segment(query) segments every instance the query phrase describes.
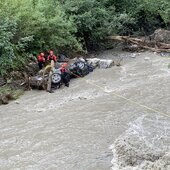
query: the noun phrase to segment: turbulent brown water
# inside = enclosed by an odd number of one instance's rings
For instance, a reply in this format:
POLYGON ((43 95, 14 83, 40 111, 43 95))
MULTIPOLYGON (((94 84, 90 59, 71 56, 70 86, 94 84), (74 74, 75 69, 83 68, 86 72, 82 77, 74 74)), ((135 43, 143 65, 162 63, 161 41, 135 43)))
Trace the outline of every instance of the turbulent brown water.
MULTIPOLYGON (((123 58, 122 67, 114 67, 106 70, 98 69, 86 77, 86 80, 76 79, 72 81, 69 88, 63 88, 51 94, 41 91, 34 91, 28 92, 17 101, 11 102, 9 105, 0 107, 0 169, 5 170, 11 169, 42 170, 46 169, 51 170, 105 170, 109 169, 118 170, 138 170, 142 169, 149 170, 170 170, 170 118, 158 113, 153 112, 122 99, 114 95, 115 93, 147 106, 161 111, 170 115, 170 71, 168 68, 169 59, 161 57, 152 53, 146 52, 141 54, 118 53, 123 58), (100 86, 104 87, 104 91, 97 87, 88 83, 94 83, 100 86)), ((97 57, 119 60, 115 56, 118 52, 106 51, 97 57)))

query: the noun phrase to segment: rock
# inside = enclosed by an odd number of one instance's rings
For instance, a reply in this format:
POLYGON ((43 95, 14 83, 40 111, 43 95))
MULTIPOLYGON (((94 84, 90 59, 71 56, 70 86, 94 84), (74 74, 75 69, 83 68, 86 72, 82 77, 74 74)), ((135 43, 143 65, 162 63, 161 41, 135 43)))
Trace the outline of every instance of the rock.
POLYGON ((170 55, 170 53, 168 52, 163 52, 159 53, 160 56, 165 57, 169 57, 170 55))
POLYGON ((94 68, 98 67, 103 69, 110 68, 113 66, 114 66, 114 61, 112 60, 102 59, 94 58, 90 58, 92 59, 87 59, 87 62, 93 66, 94 68))
POLYGON ((96 58, 89 58, 91 59, 87 59, 88 64, 92 65, 94 68, 98 67, 99 65, 100 59, 96 58))
POLYGON ((8 104, 9 102, 8 98, 5 96, 4 96, 0 99, 2 100, 2 104, 8 104))
POLYGON ((136 58, 136 54, 133 54, 129 57, 133 58, 136 58))
POLYGON ((159 29, 155 30, 155 31, 151 36, 150 34, 149 39, 153 41, 153 40, 159 42, 170 44, 170 31, 162 29, 159 29))
POLYGON ((87 98, 85 97, 79 97, 80 100, 87 100, 87 98))
POLYGON ((82 57, 80 57, 79 60, 83 62, 85 62, 85 59, 82 57))
POLYGON ((15 101, 15 104, 20 104, 20 102, 19 101, 15 101))
POLYGON ((106 69, 106 68, 110 68, 114 65, 114 61, 112 60, 100 60, 99 63, 99 68, 106 69))
POLYGON ((0 97, 0 103, 3 104, 8 104, 10 99, 11 101, 13 98, 14 97, 10 94, 6 94, 0 97))
POLYGON ((146 60, 146 61, 151 59, 149 57, 145 57, 144 60, 146 60))

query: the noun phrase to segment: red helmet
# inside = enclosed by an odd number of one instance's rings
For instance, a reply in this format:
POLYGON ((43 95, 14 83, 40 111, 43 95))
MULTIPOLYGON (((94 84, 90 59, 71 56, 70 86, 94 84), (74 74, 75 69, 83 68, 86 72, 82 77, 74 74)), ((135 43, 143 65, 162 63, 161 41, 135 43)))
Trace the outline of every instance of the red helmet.
POLYGON ((45 54, 42 52, 40 54, 43 58, 45 54))
POLYGON ((50 55, 53 55, 54 54, 53 50, 51 50, 49 51, 50 55))
POLYGON ((62 67, 64 67, 64 68, 68 66, 68 63, 64 63, 63 62, 62 67))

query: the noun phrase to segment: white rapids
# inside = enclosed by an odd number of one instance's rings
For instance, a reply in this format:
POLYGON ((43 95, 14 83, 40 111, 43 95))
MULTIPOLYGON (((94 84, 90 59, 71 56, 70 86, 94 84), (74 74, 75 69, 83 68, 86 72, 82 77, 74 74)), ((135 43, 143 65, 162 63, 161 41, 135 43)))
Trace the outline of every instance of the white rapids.
POLYGON ((157 116, 153 117, 149 116, 142 116, 130 124, 130 128, 125 132, 125 134, 119 137, 110 148, 112 149, 114 157, 112 161, 113 166, 112 169, 115 170, 169 170, 170 168, 170 121, 168 121, 163 117, 157 116))

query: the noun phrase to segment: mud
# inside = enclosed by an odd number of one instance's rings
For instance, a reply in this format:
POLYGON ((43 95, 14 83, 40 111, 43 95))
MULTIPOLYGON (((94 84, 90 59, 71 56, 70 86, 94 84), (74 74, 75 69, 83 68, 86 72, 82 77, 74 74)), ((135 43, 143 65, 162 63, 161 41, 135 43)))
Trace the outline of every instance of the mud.
POLYGON ((168 69, 169 59, 149 52, 132 54, 118 51, 106 51, 97 56, 104 59, 113 59, 118 62, 122 58, 121 63, 121 67, 114 67, 105 70, 97 69, 84 79, 76 79, 72 81, 69 88, 64 87, 53 94, 50 94, 43 91, 34 91, 28 92, 18 100, 10 103, 9 105, 0 107, 0 166, 2 170, 13 169, 28 169, 41 170, 45 169, 70 170, 94 170, 119 169, 125 170, 129 168, 146 169, 154 169, 158 165, 162 167, 162 170, 166 170, 169 164, 168 147, 170 141, 169 137, 170 119, 166 118, 162 115, 138 106, 114 95, 115 93, 122 96, 142 104, 169 114, 170 110, 169 102, 170 98, 170 70, 168 69), (112 145, 113 153, 110 148, 112 145))

